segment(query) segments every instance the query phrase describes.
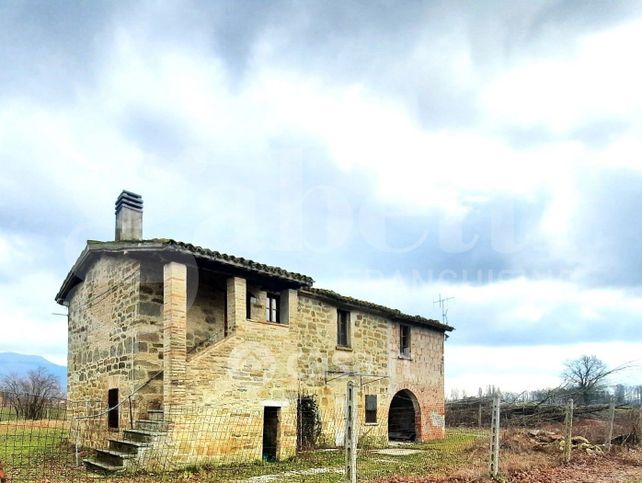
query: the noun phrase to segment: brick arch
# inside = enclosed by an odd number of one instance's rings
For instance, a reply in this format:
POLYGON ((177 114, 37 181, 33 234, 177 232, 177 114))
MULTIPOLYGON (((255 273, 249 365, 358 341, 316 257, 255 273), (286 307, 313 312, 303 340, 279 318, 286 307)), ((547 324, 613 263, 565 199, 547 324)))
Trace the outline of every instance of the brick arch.
POLYGON ((388 413, 388 440, 422 441, 421 407, 415 394, 409 389, 402 389, 397 392, 391 400, 388 413))

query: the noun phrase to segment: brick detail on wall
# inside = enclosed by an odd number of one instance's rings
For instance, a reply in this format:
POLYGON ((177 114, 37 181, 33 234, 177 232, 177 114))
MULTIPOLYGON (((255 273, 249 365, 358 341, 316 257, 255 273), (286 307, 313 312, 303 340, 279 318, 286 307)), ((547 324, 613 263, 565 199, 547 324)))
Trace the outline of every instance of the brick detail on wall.
POLYGON ((239 277, 231 277, 227 279, 227 327, 228 335, 234 333, 239 324, 246 319, 246 280, 239 277))
POLYGON ((166 411, 172 407, 181 406, 185 400, 185 387, 186 357, 187 353, 186 342, 187 314, 187 267, 183 264, 171 262, 164 266, 164 298, 163 321, 163 355, 164 364, 163 403, 166 411))

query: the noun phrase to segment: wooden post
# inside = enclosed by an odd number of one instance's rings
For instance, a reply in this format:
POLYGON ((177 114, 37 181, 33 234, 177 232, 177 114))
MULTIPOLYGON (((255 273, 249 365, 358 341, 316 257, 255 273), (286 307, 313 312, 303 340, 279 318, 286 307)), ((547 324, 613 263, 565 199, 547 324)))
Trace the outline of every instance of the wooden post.
POLYGON ((479 399, 478 418, 478 427, 481 428, 482 426, 482 390, 480 386, 479 391, 479 399))
POLYGON ((641 405, 638 411, 638 432, 637 436, 638 440, 638 446, 642 447, 642 405, 641 405))
POLYGON ((490 455, 489 472, 492 477, 497 477, 499 470, 499 447, 500 425, 500 397, 498 393, 493 399, 491 415, 491 432, 490 455))
POLYGON ((571 455, 572 441, 572 431, 573 409, 573 400, 572 398, 567 401, 565 420, 565 429, 566 427, 565 435, 564 460, 566 463, 570 462, 571 455))
POLYGON ((129 405, 129 415, 130 425, 130 429, 134 430, 133 416, 132 397, 131 393, 128 397, 129 405))
POLYGON ((345 462, 346 467, 345 476, 346 483, 357 483, 357 442, 356 419, 355 387, 353 382, 349 381, 347 384, 345 421, 344 436, 345 462))
POLYGON ((605 446, 606 451, 610 451, 611 447, 611 441, 613 437, 613 431, 615 411, 615 405, 613 395, 610 399, 609 411, 609 415, 608 434, 607 440, 605 446))

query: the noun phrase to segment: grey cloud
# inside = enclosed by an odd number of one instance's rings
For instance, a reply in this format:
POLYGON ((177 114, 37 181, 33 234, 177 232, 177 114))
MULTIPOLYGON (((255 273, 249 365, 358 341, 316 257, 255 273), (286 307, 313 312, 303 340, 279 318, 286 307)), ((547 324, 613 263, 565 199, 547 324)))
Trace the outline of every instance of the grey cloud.
POLYGON ((0 99, 11 96, 25 97, 42 102, 55 103, 68 102, 76 96, 78 88, 83 84, 93 82, 100 61, 99 53, 104 53, 110 44, 105 34, 113 28, 111 22, 118 10, 118 4, 104 1, 84 2, 10 1, 0 3, 0 64, 6 67, 0 70, 0 99))
POLYGON ((642 174, 636 171, 621 169, 608 169, 586 175, 583 180, 585 189, 582 206, 578 217, 574 219, 571 231, 578 254, 582 261, 585 279, 593 284, 604 285, 638 285, 642 283, 642 233, 640 229, 642 222, 642 174))
MULTIPOLYGON (((580 180, 581 210, 571 230, 576 251, 571 258, 551 251, 536 232, 548 199, 543 196, 530 201, 500 197, 477 205, 462 224, 463 244, 478 237, 471 249, 453 252, 439 242, 440 216, 433 212, 389 218, 382 243, 396 248, 413 244, 426 232, 426 239, 412 250, 384 250, 362 233, 359 218, 362 209, 385 213, 386 207, 371 194, 375 187, 365 172, 344 172, 330 164, 323 146, 284 134, 269 145, 229 151, 216 147, 192 156, 189 129, 168 115, 130 105, 119 120, 121 133, 146 155, 143 171, 164 170, 173 183, 171 192, 153 176, 132 177, 124 170, 122 179, 110 180, 113 198, 101 197, 88 214, 79 187, 52 184, 29 166, 28 154, 20 153, 2 163, 27 166, 4 171, 10 182, 0 205, 0 221, 3 231, 27 235, 48 245, 40 264, 64 277, 73 259, 56 257, 56 253, 80 249, 83 238, 111 239, 113 228, 112 202, 122 187, 140 192, 145 200, 145 234, 186 240, 324 278, 351 271, 424 278, 459 275, 453 282, 488 283, 492 274, 543 276, 573 272, 583 284, 638 286, 642 280, 640 213, 642 179, 638 174, 621 170, 604 171, 580 180), (514 220, 514 225, 500 228, 500 237, 514 238, 521 248, 515 252, 496 250, 491 229, 493 217, 514 220), (285 160, 301 170, 300 176, 278 168, 285 160), (329 199, 305 195, 311 191, 326 189, 329 199), (322 254, 317 249, 330 241, 341 241, 322 254), (343 208, 329 208, 328 201, 342 202, 343 208)), ((632 2, 356 2, 232 1, 179 3, 51 2, 3 2, 0 6, 0 63, 11 68, 0 70, 0 100, 15 96, 43 103, 70 103, 78 91, 95 83, 113 50, 117 31, 127 31, 154 55, 168 47, 224 60, 232 93, 242 88, 263 42, 272 45, 271 65, 303 72, 333 85, 362 83, 382 97, 400 100, 426 125, 434 128, 470 126, 477 119, 476 86, 462 87, 449 68, 453 54, 467 56, 481 80, 520 58, 569 49, 578 34, 615 24, 641 13, 632 2)), ((500 313, 484 314, 461 313, 457 337, 470 342, 507 343, 532 342, 534 335, 517 327, 493 336, 481 329, 500 313)), ((588 120, 585 128, 569 135, 589 146, 600 146, 627 126, 626 121, 588 120)), ((571 340, 575 329, 551 330, 568 320, 583 320, 575 307, 563 307, 541 327, 541 341, 571 340)), ((559 139, 544 130, 515 130, 505 133, 514 146, 528 147, 559 139)), ((609 319, 620 317, 629 325, 631 316, 614 312, 586 333, 596 340, 609 319)), ((104 185, 101 179, 87 179, 87 184, 104 185)), ((612 337, 626 337, 628 329, 623 329, 612 337)))
POLYGON ((570 138, 577 140, 589 147, 602 148, 607 146, 620 135, 627 132, 630 124, 626 119, 603 119, 589 122, 579 128, 570 134, 570 138))
POLYGON ((469 57, 476 75, 482 80, 517 58, 560 51, 560 46, 571 48, 575 36, 590 29, 601 28, 641 14, 639 5, 632 2, 595 2, 559 1, 536 2, 408 1, 298 2, 285 0, 273 2, 243 0, 211 2, 148 2, 136 4, 121 2, 54 3, 48 2, 4 2, 0 8, 0 62, 13 68, 0 71, 0 82, 4 95, 22 95, 50 102, 69 100, 85 87, 98 81, 104 60, 112 53, 117 33, 123 31, 144 42, 151 56, 168 48, 203 52, 225 63, 231 91, 241 88, 255 61, 258 47, 266 42, 272 46, 271 63, 289 70, 294 69, 333 83, 365 83, 371 89, 404 102, 411 112, 428 127, 447 127, 471 125, 478 119, 475 85, 464 87, 451 76, 463 74, 450 68, 453 60, 469 57))
POLYGON ((556 31, 567 33, 574 33, 590 31, 607 27, 625 20, 642 15, 642 5, 637 0, 600 0, 589 2, 578 0, 559 0, 550 2, 537 13, 532 20, 531 35, 535 37, 548 37, 556 31))
POLYGON ((161 162, 165 161, 169 162, 178 158, 181 152, 189 148, 191 140, 185 127, 171 119, 165 114, 158 112, 153 112, 142 108, 140 109, 132 109, 122 116, 121 129, 124 136, 146 153, 156 154, 161 162))
POLYGON ((603 311, 598 318, 588 317, 582 313, 583 307, 574 300, 560 305, 536 322, 510 320, 513 300, 493 300, 492 306, 476 307, 466 305, 466 301, 458 300, 449 313, 457 330, 452 333, 452 343, 501 346, 574 344, 588 342, 635 341, 641 337, 638 327, 639 317, 637 313, 615 306, 603 311))

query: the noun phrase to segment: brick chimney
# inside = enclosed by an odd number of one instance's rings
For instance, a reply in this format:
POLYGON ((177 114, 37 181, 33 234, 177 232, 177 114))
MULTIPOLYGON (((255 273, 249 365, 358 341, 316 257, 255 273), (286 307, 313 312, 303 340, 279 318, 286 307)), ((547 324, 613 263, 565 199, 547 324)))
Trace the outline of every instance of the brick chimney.
POLYGON ((119 196, 115 204, 116 223, 115 228, 115 241, 134 240, 141 240, 143 235, 142 225, 143 223, 143 201, 140 195, 124 190, 123 190, 119 196))

